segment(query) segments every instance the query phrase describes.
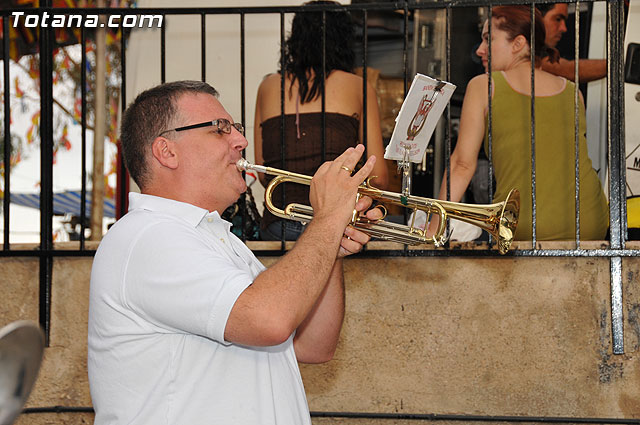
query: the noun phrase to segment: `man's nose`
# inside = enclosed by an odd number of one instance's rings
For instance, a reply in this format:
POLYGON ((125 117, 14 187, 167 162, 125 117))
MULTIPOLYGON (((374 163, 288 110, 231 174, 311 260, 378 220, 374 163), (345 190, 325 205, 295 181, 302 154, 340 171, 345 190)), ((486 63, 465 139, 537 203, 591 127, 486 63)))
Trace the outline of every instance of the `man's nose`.
POLYGON ((248 146, 248 142, 244 135, 236 129, 234 127, 231 134, 232 136, 232 142, 231 142, 234 149, 242 150, 246 148, 248 146))
POLYGON ((561 23, 560 32, 563 33, 567 32, 566 22, 565 21, 561 21, 561 23))

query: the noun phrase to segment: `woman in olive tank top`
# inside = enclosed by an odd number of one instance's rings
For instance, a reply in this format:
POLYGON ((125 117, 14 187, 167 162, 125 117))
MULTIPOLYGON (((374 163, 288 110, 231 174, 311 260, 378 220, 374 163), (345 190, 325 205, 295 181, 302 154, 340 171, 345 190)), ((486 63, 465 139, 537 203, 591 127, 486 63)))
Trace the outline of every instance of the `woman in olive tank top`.
MULTIPOLYGON (((545 36, 542 16, 536 10, 535 29, 535 47, 536 61, 534 73, 535 101, 535 152, 531 147, 531 69, 530 54, 531 10, 529 6, 500 6, 492 9, 491 54, 491 73, 477 76, 469 82, 463 105, 458 140, 451 158, 450 181, 450 199, 457 202, 461 199, 475 171, 479 151, 483 146, 488 155, 489 122, 488 111, 489 78, 491 78, 491 154, 496 180, 495 202, 503 201, 513 187, 520 191, 521 206, 515 240, 532 240, 532 154, 535 155, 536 240, 570 240, 576 238, 576 213, 575 188, 576 176, 574 83, 540 70, 540 59, 548 52, 544 44, 545 36)), ((595 240, 605 239, 608 225, 608 207, 600 182, 587 154, 584 104, 580 95, 578 115, 579 211, 580 239, 595 240)), ((485 22, 482 43, 476 52, 488 68, 488 30, 485 22)), ((446 172, 440 190, 440 199, 446 199, 446 172)), ((552 51, 550 56, 557 60, 557 51, 552 51)))
MULTIPOLYGON (((376 155, 376 163, 372 175, 379 177, 372 181, 376 187, 387 188, 387 169, 385 163, 376 93, 372 86, 367 83, 367 104, 363 103, 363 79, 352 73, 355 55, 352 46, 354 35, 353 23, 348 12, 344 11, 326 12, 325 51, 325 79, 322 78, 322 43, 317 42, 322 38, 322 12, 298 12, 294 17, 290 34, 282 50, 284 70, 265 77, 258 90, 256 105, 254 135, 256 163, 312 176, 323 162, 333 160, 348 148, 363 142, 367 149, 367 157, 376 155), (363 140, 365 107, 367 111, 366 129, 367 141, 363 140), (284 81, 284 105, 282 105, 281 90, 284 81), (322 102, 324 92, 324 121, 322 102)), ((300 223, 278 219, 265 209, 260 232, 262 240, 281 240, 284 231, 285 240, 296 240, 303 230, 300 223)), ((296 202, 309 205, 309 190, 307 186, 285 184, 284 193, 285 204, 296 202)), ((281 184, 274 193, 273 200, 275 205, 282 208, 281 184)), ((265 187, 273 177, 260 174, 260 181, 265 187)), ((326 1, 319 1, 312 4, 335 3, 326 1)))

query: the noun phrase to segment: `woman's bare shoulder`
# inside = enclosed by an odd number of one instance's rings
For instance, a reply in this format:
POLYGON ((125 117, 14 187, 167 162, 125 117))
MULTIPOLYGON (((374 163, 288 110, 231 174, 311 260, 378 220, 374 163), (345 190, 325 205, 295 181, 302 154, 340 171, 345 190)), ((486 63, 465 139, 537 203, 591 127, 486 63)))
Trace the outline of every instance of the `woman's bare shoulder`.
POLYGON ((342 84, 346 85, 357 84, 362 84, 362 77, 352 73, 339 70, 335 70, 330 73, 327 79, 328 84, 342 84))
POLYGON ((359 79, 361 80, 362 78, 354 73, 341 70, 332 70, 329 76, 331 78, 338 79, 342 78, 343 79, 353 79, 351 80, 359 79))
MULTIPOLYGON (((362 97, 364 79, 360 76, 355 74, 343 71, 333 71, 327 80, 327 87, 331 89, 333 93, 341 95, 346 98, 356 98, 361 99, 362 97)), ((372 89, 371 81, 367 81, 368 89, 372 89)))
POLYGON ((264 76, 260 84, 260 87, 270 87, 274 85, 279 85, 281 80, 281 75, 278 73, 273 72, 275 73, 271 73, 264 76))
POLYGON ((467 86, 467 90, 472 89, 472 90, 484 87, 486 91, 486 89, 488 82, 489 78, 487 73, 483 73, 472 78, 469 82, 467 86))
POLYGON ((481 74, 474 77, 468 82, 465 93, 465 99, 475 99, 479 100, 482 99, 486 100, 488 87, 489 78, 488 74, 481 74))
POLYGON ((543 70, 539 70, 538 72, 542 79, 543 83, 550 86, 550 87, 563 89, 567 84, 569 82, 566 78, 547 72, 543 70))

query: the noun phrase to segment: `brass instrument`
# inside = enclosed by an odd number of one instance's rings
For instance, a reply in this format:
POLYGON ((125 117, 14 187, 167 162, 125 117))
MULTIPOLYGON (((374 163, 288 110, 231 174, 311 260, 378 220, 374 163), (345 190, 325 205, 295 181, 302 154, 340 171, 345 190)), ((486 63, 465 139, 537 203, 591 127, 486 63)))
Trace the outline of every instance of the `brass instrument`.
MULTIPOLYGON (((372 186, 369 178, 358 188, 358 196, 366 195, 384 204, 392 204, 411 209, 414 213, 420 210, 428 214, 436 214, 439 218, 438 228, 433 236, 427 237, 426 230, 414 226, 413 221, 409 226, 381 220, 373 221, 354 213, 351 222, 352 226, 374 237, 410 245, 433 244, 437 247, 442 246, 447 241, 446 228, 447 218, 453 218, 471 224, 487 231, 497 240, 499 253, 503 254, 507 252, 512 242, 517 224, 520 203, 519 192, 515 189, 511 190, 505 201, 499 203, 483 205, 458 203, 402 194, 381 190, 372 186)), ((283 210, 276 207, 271 200, 273 192, 278 185, 286 182, 310 185, 312 177, 275 168, 255 165, 242 158, 236 163, 239 170, 252 170, 276 177, 270 182, 265 191, 265 206, 273 214, 281 218, 307 223, 313 219, 313 210, 311 206, 294 203, 288 204, 283 210)))

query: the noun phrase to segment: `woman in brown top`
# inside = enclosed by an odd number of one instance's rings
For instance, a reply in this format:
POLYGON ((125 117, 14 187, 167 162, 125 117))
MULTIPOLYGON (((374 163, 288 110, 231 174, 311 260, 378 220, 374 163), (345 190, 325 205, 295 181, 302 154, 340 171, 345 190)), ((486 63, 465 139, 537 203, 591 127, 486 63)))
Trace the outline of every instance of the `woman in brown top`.
MULTIPOLYGON (((322 12, 297 12, 293 20, 291 32, 283 48, 284 62, 284 120, 281 114, 281 96, 282 72, 266 75, 259 88, 257 96, 254 134, 256 163, 312 176, 323 162, 333 160, 347 148, 365 142, 368 157, 375 155, 377 159, 372 175, 379 176, 371 182, 377 187, 386 188, 388 179, 381 134, 376 93, 371 85, 367 84, 367 119, 364 123, 363 79, 352 73, 355 55, 352 46, 354 35, 353 23, 347 11, 326 12, 326 39, 325 80, 322 79, 322 12), (323 90, 325 99, 324 141, 323 134, 322 100, 323 90), (363 131, 365 123, 367 127, 367 140, 363 142, 363 131), (284 122, 284 150, 281 129, 284 122)), ((285 240, 295 240, 302 233, 303 227, 300 223, 278 219, 265 209, 261 230, 261 239, 266 240, 281 240, 284 231, 285 240)), ((309 191, 306 185, 287 185, 285 189, 284 199, 286 204, 293 202, 309 205, 309 191)), ((282 207, 283 196, 279 186, 272 199, 278 207, 282 207)), ((260 181, 265 187, 272 177, 260 174, 260 181)), ((316 1, 311 4, 337 4, 329 1, 316 1)))

